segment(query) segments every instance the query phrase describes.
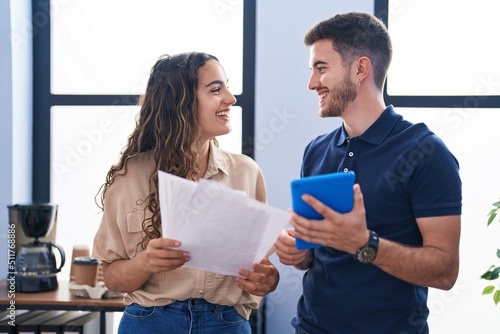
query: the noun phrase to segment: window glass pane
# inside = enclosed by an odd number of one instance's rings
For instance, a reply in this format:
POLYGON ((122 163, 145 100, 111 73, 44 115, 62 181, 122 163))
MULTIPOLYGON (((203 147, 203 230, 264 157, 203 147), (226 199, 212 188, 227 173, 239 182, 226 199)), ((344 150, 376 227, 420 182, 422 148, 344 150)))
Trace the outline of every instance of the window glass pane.
POLYGON ((444 0, 439 1, 429 0, 389 0, 388 28, 393 42, 393 59, 389 72, 387 83, 387 91, 389 95, 426 95, 430 96, 439 95, 500 95, 500 66, 493 66, 500 57, 500 43, 494 41, 496 33, 500 31, 500 21, 497 16, 500 11, 500 2, 496 0, 484 0, 466 1, 444 0))
MULTIPOLYGON (((100 220, 100 210, 94 202, 94 198, 105 179, 106 174, 111 165, 117 162, 121 151, 126 144, 128 137, 135 126, 135 120, 138 110, 138 106, 79 106, 61 106, 51 108, 51 201, 59 205, 57 232, 57 241, 70 256, 73 245, 83 244, 91 245, 100 220)), ((233 129, 231 133, 218 138, 221 147, 237 153, 241 153, 241 144, 242 120, 240 107, 232 107, 231 112, 231 122, 233 129)), ((69 266, 64 266, 62 277, 69 277, 69 266)))
MULTIPOLYGON (((67 257, 71 258, 71 252, 74 245, 92 245, 93 238, 100 222, 100 210, 94 202, 94 198, 105 179, 107 172, 111 165, 118 160, 120 151, 125 145, 128 136, 134 128, 137 107, 128 106, 124 107, 52 107, 51 112, 51 201, 59 205, 56 238, 57 242, 65 250, 67 257)), ((69 277, 70 264, 63 267, 61 277, 69 277)))
POLYGON ((217 56, 226 71, 233 94, 238 95, 242 93, 243 29, 243 1, 217 1, 195 0, 174 1, 154 0, 105 0, 65 1, 51 0, 51 94, 86 95, 110 94, 115 95, 138 95, 144 92, 151 67, 160 55, 189 51, 203 51, 217 56))
POLYGON ((498 311, 493 304, 491 295, 482 296, 481 292, 490 282, 479 278, 491 264, 498 263, 495 253, 499 246, 500 224, 493 224, 487 228, 487 214, 492 208, 491 204, 498 200, 499 196, 500 183, 497 176, 500 163, 498 145, 500 138, 498 127, 500 123, 500 109, 446 108, 395 108, 407 119, 414 122, 424 122, 433 131, 441 137, 459 161, 463 192, 462 209, 462 229, 460 241, 460 273, 457 282, 452 290, 448 291, 429 289, 429 308, 432 315, 429 319, 429 325, 432 329, 431 333, 455 333, 492 332, 492 323, 488 321, 489 317, 498 317, 498 312, 494 315, 490 311, 498 311), (470 305, 474 305, 474 313, 485 315, 484 326, 480 328, 469 328, 465 330, 460 320, 470 317, 470 305))

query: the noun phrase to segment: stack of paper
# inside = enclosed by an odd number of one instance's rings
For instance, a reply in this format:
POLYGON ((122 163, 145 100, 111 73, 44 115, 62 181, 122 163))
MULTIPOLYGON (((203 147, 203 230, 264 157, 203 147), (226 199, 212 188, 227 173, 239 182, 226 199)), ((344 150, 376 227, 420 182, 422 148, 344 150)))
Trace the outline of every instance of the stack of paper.
POLYGON ((185 266, 228 275, 238 276, 238 270, 242 268, 252 270, 252 264, 260 262, 273 245, 281 231, 290 220, 290 213, 255 200, 248 197, 244 192, 232 189, 215 181, 204 179, 196 182, 184 179, 159 170, 158 174, 159 184, 159 197, 162 220, 162 229, 163 237, 180 241, 182 250, 189 252, 191 259, 185 266))

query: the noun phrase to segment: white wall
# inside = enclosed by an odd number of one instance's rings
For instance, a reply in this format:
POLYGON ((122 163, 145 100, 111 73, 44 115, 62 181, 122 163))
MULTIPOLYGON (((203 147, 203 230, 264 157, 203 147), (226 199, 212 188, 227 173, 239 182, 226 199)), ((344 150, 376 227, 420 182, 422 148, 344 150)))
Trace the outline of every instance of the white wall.
MULTIPOLYGON (((271 205, 285 209, 291 208, 289 185, 291 180, 299 177, 303 149, 308 142, 319 134, 329 132, 341 124, 338 119, 321 119, 318 115, 318 96, 306 88, 310 73, 309 64, 309 49, 303 44, 303 38, 306 31, 319 21, 330 17, 337 13, 355 10, 373 12, 373 1, 360 0, 350 1, 330 1, 318 0, 304 1, 274 0, 272 1, 257 1, 256 84, 256 110, 255 157, 264 172, 268 193, 268 200, 271 205)), ((280 283, 276 291, 266 298, 266 309, 267 313, 266 326, 267 333, 291 333, 293 329, 290 324, 290 319, 295 313, 296 303, 302 291, 302 272, 280 264, 275 255, 270 258, 280 271, 280 283)))
POLYGON ((12 54, 12 139, 12 178, 13 182, 12 195, 12 199, 13 203, 17 203, 24 202, 31 199, 32 183, 32 111, 33 107, 32 80, 33 76, 32 61, 32 46, 31 1, 27 0, 11 0, 11 26, 12 32, 11 36, 12 54))
POLYGON ((31 62, 32 56, 31 25, 31 9, 29 0, 0 0, 0 98, 2 110, 0 114, 0 153, 3 159, 0 165, 0 182, 1 186, 0 195, 0 278, 4 278, 7 273, 7 234, 8 212, 7 205, 24 202, 31 198, 31 137, 32 85, 32 71, 31 62))
POLYGON ((0 164, 0 183, 2 186, 0 193, 0 206, 2 210, 0 213, 0 262, 6 265, 0 265, 0 279, 5 278, 7 273, 7 231, 8 213, 6 206, 11 201, 12 183, 11 179, 12 173, 12 136, 12 97, 11 74, 12 60, 10 52, 11 48, 9 36, 10 26, 10 3, 7 1, 0 1, 0 50, 2 50, 0 57, 0 101, 2 101, 2 107, 4 111, 0 113, 0 154, 2 155, 4 163, 0 164))

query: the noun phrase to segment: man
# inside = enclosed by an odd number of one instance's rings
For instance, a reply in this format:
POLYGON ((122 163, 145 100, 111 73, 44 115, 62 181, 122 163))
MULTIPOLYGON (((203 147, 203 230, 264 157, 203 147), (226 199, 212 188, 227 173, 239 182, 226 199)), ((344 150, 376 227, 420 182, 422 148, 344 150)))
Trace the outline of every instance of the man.
POLYGON ((321 22, 308 31, 305 37, 305 44, 310 47, 310 66, 312 70, 308 88, 317 92, 319 99, 319 116, 324 117, 341 117, 343 125, 329 134, 316 137, 305 149, 300 177, 353 170, 356 175, 353 210, 346 214, 337 213, 307 194, 302 199, 323 216, 324 220, 309 220, 294 213, 291 222, 293 229, 283 230, 276 243, 277 254, 283 264, 306 270, 303 280, 303 294, 298 302, 297 315, 291 320, 297 334, 346 333, 428 333, 427 287, 447 290, 452 288, 458 276, 461 203, 461 185, 458 163, 442 141, 423 124, 411 124, 396 113, 391 105, 386 106, 383 97, 383 88, 392 53, 390 37, 383 23, 372 15, 364 13, 346 13, 321 22), (323 246, 318 248, 297 250, 294 237, 323 246))

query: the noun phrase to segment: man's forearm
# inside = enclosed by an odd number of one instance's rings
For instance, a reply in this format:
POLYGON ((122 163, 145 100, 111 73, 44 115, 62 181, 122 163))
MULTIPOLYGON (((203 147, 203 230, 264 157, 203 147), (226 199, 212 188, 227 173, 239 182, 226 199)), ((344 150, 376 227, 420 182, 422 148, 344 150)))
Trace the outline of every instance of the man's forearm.
POLYGON ((434 247, 410 247, 386 240, 380 239, 379 249, 377 257, 373 263, 386 272, 402 280, 416 285, 436 288, 446 290, 451 289, 456 281, 458 274, 458 257, 452 254, 448 254, 441 250, 434 247))

